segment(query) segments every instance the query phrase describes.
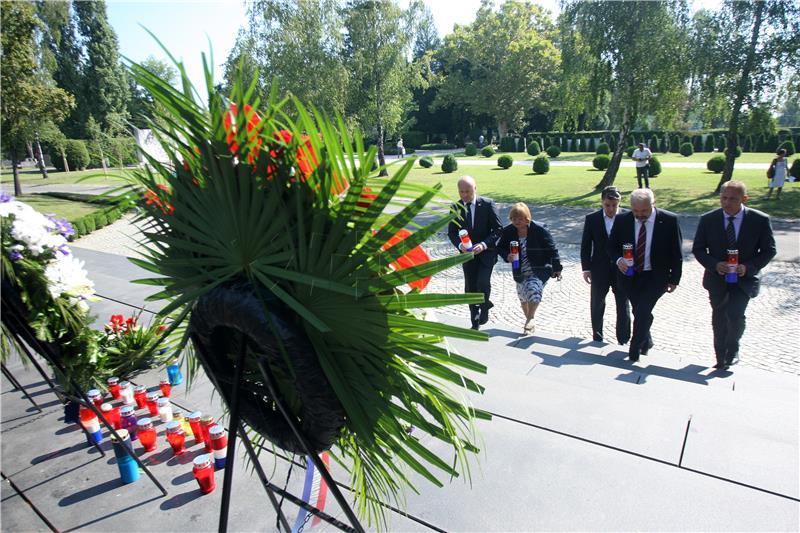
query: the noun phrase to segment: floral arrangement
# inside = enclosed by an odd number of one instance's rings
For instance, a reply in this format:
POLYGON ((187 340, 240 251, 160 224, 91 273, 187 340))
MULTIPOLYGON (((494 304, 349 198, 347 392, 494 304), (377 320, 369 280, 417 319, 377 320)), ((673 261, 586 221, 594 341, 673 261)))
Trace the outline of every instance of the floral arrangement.
MULTIPOLYGON (((268 400, 256 362, 263 359, 263 350, 278 354, 268 364, 293 415, 304 423, 299 362, 310 356, 326 381, 318 387, 332 390, 342 422, 330 455, 349 473, 359 515, 385 527, 384 500, 402 504, 403 490, 413 487, 410 471, 441 487, 437 472, 450 478, 469 471, 468 454, 478 452, 472 421, 491 416, 470 406, 465 393, 484 390, 466 373, 485 373, 486 367, 450 350, 445 337, 486 340, 486 333, 427 321, 423 309, 480 302, 484 296, 422 293, 428 277, 471 259, 470 253, 430 261, 420 246, 456 216, 453 212, 421 227, 412 221, 433 202, 449 203, 439 189, 404 183, 414 160, 394 168, 391 176, 381 178, 373 167, 376 148, 365 149, 359 133, 350 134, 341 118, 336 123, 292 99, 290 113, 274 92, 259 96, 235 79, 227 97, 208 81, 208 108, 198 104, 181 64, 183 90, 177 89, 136 63, 130 72, 160 105, 150 127, 170 159, 167 163, 147 156, 149 165, 134 174, 130 186, 141 196, 143 259, 130 259, 154 275, 138 282, 163 287, 151 300, 166 300, 160 315, 177 317, 169 330, 185 332, 173 346, 178 353, 186 348, 189 379, 200 364, 222 393, 232 378, 214 374, 234 367, 237 336, 192 330, 203 308, 208 296, 230 285, 251 287, 268 318, 276 346, 251 346, 244 367, 244 389, 257 401, 268 400), (202 350, 198 338, 228 339, 213 350, 202 350), (429 449, 436 440, 446 446, 448 456, 443 458, 429 449), (278 329, 292 330, 292 342, 277 334, 278 329)), ((252 429, 260 431, 257 421, 244 419, 252 429)), ((276 412, 268 404, 261 412, 276 412)))
MULTIPOLYGON (((74 230, 68 222, 51 215, 43 215, 27 204, 3 193, 0 197, 0 217, 2 240, 2 272, 5 290, 15 291, 28 313, 24 318, 39 340, 50 344, 58 353, 67 376, 58 376, 63 385, 68 386, 71 377, 80 388, 105 387, 105 377, 112 375, 128 376, 136 369, 148 367, 156 363, 155 348, 158 343, 161 324, 160 320, 147 328, 138 328, 135 317, 126 329, 125 335, 112 337, 90 328, 89 302, 94 299, 95 291, 82 262, 73 255, 67 243, 74 230)), ((3 361, 9 356, 11 335, 3 322, 3 361)))

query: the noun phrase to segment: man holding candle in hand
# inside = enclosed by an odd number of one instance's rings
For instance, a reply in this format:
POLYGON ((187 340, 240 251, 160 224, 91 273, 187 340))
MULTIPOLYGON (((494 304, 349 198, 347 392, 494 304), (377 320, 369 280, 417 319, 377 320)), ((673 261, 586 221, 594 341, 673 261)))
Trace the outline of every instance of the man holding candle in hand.
POLYGON ((716 360, 715 369, 726 369, 739 362, 739 341, 745 329, 745 311, 750 299, 759 294, 759 273, 777 253, 769 216, 757 210, 745 207, 748 198, 745 184, 739 181, 728 181, 722 185, 720 193, 720 208, 705 214, 700 218, 692 249, 695 258, 704 266, 703 287, 708 291, 712 312, 712 323, 716 360))
POLYGON ((488 321, 488 312, 493 305, 490 300, 491 288, 491 275, 498 256, 495 247, 503 227, 493 201, 488 198, 478 196, 476 183, 473 177, 465 176, 460 179, 457 184, 460 200, 451 206, 452 211, 459 213, 459 218, 449 223, 448 230, 449 241, 462 253, 472 252, 476 257, 462 264, 465 280, 465 293, 483 292, 485 298, 483 304, 473 304, 469 306, 472 329, 477 329, 488 321), (462 229, 467 230, 472 249, 467 249, 458 233, 462 229))

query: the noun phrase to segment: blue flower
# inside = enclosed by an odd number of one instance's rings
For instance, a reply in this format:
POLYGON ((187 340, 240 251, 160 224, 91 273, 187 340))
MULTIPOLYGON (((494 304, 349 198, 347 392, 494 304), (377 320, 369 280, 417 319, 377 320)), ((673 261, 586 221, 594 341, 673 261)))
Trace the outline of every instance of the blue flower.
POLYGON ((10 259, 15 262, 20 260, 23 258, 23 254, 19 251, 14 249, 9 249, 8 254, 10 259))
POLYGON ((14 196, 4 193, 6 192, 0 192, 0 203, 6 203, 11 201, 14 200, 14 196))
POLYGON ((67 220, 58 218, 53 214, 48 214, 46 217, 56 224, 56 229, 58 233, 67 238, 75 234, 74 228, 67 220))

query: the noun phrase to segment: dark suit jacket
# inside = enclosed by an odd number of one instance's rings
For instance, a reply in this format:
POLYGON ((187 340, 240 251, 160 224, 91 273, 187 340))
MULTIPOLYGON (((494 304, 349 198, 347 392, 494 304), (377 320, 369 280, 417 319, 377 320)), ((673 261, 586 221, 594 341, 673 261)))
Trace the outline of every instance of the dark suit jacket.
MULTIPOLYGON (((737 241, 740 263, 746 265, 746 275, 739 278, 738 285, 752 298, 759 293, 759 273, 776 254, 776 247, 769 216, 760 211, 743 206, 744 213, 737 241)), ((700 219, 694 239, 692 251, 695 257, 705 268, 703 279, 703 287, 710 291, 725 291, 727 285, 723 277, 716 272, 716 263, 727 260, 727 239, 725 228, 727 222, 721 208, 720 208, 703 215, 700 219)))
MULTIPOLYGON (((609 236, 606 232, 603 208, 587 215, 586 214, 581 244, 581 261, 582 271, 590 271, 593 279, 599 282, 609 282, 609 274, 614 272, 615 266, 606 249, 609 236)), ((625 214, 627 210, 619 209, 617 217, 625 214)))
MULTIPOLYGON (((485 264, 494 264, 497 258, 496 245, 502 226, 501 222, 493 201, 487 197, 476 196, 476 202, 473 228, 469 230, 470 237, 474 245, 482 242, 486 244, 487 250, 475 256, 475 259, 485 264)), ((462 227, 466 211, 464 203, 460 200, 451 206, 452 211, 459 213, 459 217, 448 224, 448 238, 457 249, 461 241, 457 233, 462 227)))
MULTIPOLYGON (((650 260, 654 278, 654 283, 678 285, 682 274, 682 236, 677 217, 674 213, 661 209, 655 208, 656 212, 650 255, 650 260)), ((616 263, 623 254, 622 247, 625 243, 635 243, 635 220, 632 212, 628 212, 617 217, 607 244, 607 252, 611 259, 616 263)), ((626 276, 618 271, 618 279, 631 280, 626 276)))
MULTIPOLYGON (((526 240, 526 251, 530 267, 550 267, 552 272, 562 272, 562 267, 557 249, 550 233, 544 225, 535 221, 531 221, 528 227, 528 234, 526 240)), ((518 231, 513 225, 509 224, 503 228, 497 247, 498 254, 505 262, 510 252, 510 241, 519 240, 518 231)))

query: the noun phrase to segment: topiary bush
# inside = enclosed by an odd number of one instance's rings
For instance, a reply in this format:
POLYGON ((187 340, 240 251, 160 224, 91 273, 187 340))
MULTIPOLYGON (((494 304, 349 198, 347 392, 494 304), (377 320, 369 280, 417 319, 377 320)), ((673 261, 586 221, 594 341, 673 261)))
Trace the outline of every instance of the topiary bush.
POLYGON ((447 150, 456 148, 456 144, 446 143, 430 143, 426 144, 422 144, 420 147, 421 150, 447 150))
POLYGON ((780 149, 785 149, 787 153, 787 157, 795 154, 796 152, 795 145, 791 140, 787 140, 780 144, 781 145, 777 148, 780 149))
POLYGON ((94 214, 94 218, 96 229, 100 229, 108 224, 108 220, 106 214, 103 212, 99 212, 94 214))
POLYGON ((534 173, 539 174, 545 174, 549 172, 550 165, 548 157, 544 155, 540 155, 535 158, 532 166, 534 173))
POLYGON ((481 151, 482 156, 488 158, 493 156, 495 152, 492 146, 491 146, 486 145, 481 151))
MULTIPOLYGON (((742 152, 742 149, 739 145, 738 147, 737 145, 736 150, 734 157, 737 158, 741 156, 742 152)), ((723 152, 726 156, 728 152, 728 150, 726 147, 723 152)))
POLYGON ((660 161, 656 158, 658 157, 652 156, 649 165, 649 176, 654 177, 659 176, 662 171, 662 167, 660 161))
POLYGON ((714 138, 713 134, 710 134, 705 137, 704 146, 704 151, 707 152, 713 152, 715 148, 714 138))
POLYGON ((84 222, 87 234, 93 232, 96 228, 95 219, 93 215, 90 214, 83 217, 84 222))
POLYGON ((679 149, 679 153, 685 157, 689 157, 689 156, 693 155, 694 151, 693 145, 689 142, 685 142, 681 144, 679 149))
POLYGON ((527 145, 527 153, 532 156, 537 156, 540 154, 541 150, 539 143, 537 141, 533 141, 527 145))
POLYGON ((552 158, 555 158, 559 156, 561 152, 560 148, 554 145, 550 145, 546 150, 547 155, 552 158))
POLYGON ((606 170, 610 163, 610 159, 609 155, 605 154, 600 154, 593 158, 592 163, 593 167, 598 170, 606 170))
POLYGON ((458 169, 458 165, 456 159, 452 154, 449 154, 444 157, 443 162, 441 168, 443 172, 447 173, 451 173, 458 169))
POLYGON ((499 157, 497 161, 497 165, 501 168, 506 169, 510 168, 513 164, 513 157, 509 155, 505 154, 499 157))
POLYGON ((424 156, 419 159, 419 165, 424 168, 431 168, 433 165, 433 160, 432 158, 428 156, 424 156))
POLYGON ((473 143, 467 143, 465 147, 465 155, 468 156, 473 156, 477 155, 477 148, 475 144, 473 143))
POLYGON ((67 161, 71 170, 85 170, 90 161, 90 156, 85 141, 79 140, 69 139, 66 141, 65 150, 67 161))
POLYGON ((709 159, 706 166, 709 171, 716 173, 721 173, 724 167, 725 161, 725 157, 721 155, 717 155, 709 159))
POLYGON ((75 232, 75 236, 74 234, 73 239, 84 235, 87 233, 85 221, 81 217, 72 223, 75 232))
POLYGON ((796 158, 792 163, 792 164, 789 170, 789 174, 795 178, 796 180, 800 180, 800 158, 796 158))
POLYGON ((606 155, 610 154, 610 149, 609 145, 605 142, 601 142, 597 147, 596 152, 596 154, 606 154, 606 155))
POLYGON ((629 146, 625 151, 627 157, 632 158, 633 153, 636 149, 636 146, 629 146))
POLYGON ((587 147, 587 151, 591 152, 595 152, 596 150, 596 142, 594 137, 591 137, 588 142, 587 147))
POLYGON ((516 143, 514 138, 509 136, 501 138, 499 148, 500 152, 516 152, 516 143))

